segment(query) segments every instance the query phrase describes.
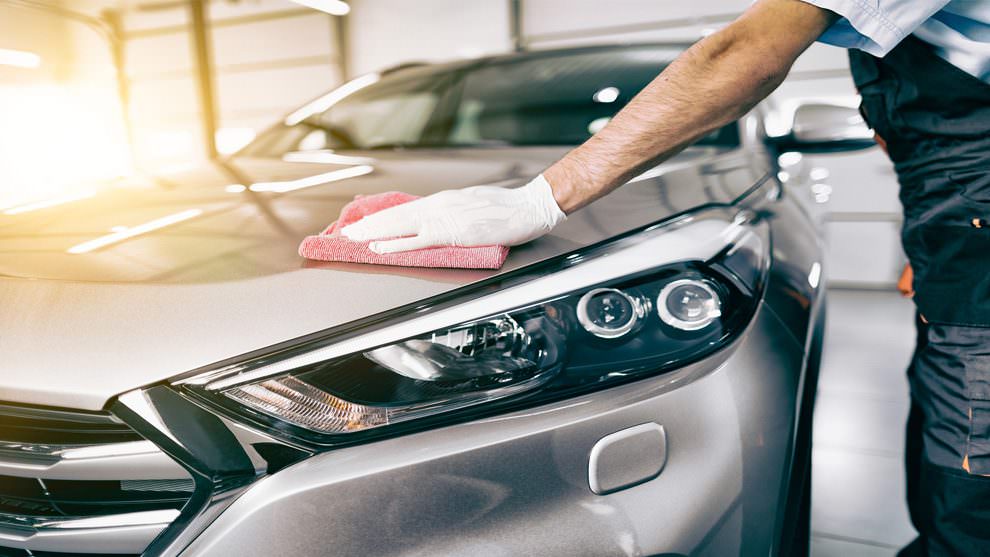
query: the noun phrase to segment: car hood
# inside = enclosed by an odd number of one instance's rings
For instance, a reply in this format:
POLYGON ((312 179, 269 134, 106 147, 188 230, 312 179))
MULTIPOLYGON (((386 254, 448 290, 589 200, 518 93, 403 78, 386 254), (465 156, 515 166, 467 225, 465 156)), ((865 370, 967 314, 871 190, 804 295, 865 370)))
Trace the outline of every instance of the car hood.
POLYGON ((149 179, 133 179, 64 198, 6 210, 0 217, 0 401, 98 410, 117 394, 242 354, 431 297, 480 280, 574 250, 707 203, 730 203, 764 174, 758 160, 740 151, 690 150, 597 203, 574 214, 548 236, 512 250, 504 267, 497 271, 419 269, 306 261, 296 254, 300 240, 323 229, 355 195, 400 190, 422 196, 443 189, 481 184, 520 185, 565 152, 561 148, 442 150, 358 154, 345 159, 331 153, 293 161, 241 159, 149 179))

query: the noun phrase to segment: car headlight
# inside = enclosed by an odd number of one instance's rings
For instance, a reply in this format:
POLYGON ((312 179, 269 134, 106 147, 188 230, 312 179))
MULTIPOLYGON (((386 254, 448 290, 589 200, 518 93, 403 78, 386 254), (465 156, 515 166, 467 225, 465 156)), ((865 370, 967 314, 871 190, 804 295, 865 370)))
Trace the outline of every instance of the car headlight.
POLYGON ((765 225, 715 212, 685 218, 464 289, 430 303, 407 308, 371 325, 350 326, 277 349, 244 362, 185 378, 175 383, 183 392, 234 418, 297 441, 318 445, 337 444, 469 418, 524 405, 533 405, 670 371, 709 355, 730 343, 753 317, 769 262, 769 245, 765 225))

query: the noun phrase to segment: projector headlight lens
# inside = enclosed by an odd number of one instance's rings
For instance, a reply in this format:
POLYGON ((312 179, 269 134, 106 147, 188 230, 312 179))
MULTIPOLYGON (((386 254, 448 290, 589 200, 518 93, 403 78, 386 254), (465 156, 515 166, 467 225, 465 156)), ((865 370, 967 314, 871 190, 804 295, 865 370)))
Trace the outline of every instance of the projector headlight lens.
POLYGON ((657 301, 657 307, 658 315, 665 324, 684 331, 694 331, 702 329, 715 322, 721 315, 722 301, 713 284, 705 279, 685 278, 668 283, 659 293, 657 301))
POLYGON ((634 297, 620 290, 612 288, 599 288, 590 291, 581 297, 577 306, 577 318, 584 329, 598 337, 606 339, 619 338, 633 331, 646 315, 648 303, 638 297, 634 297))

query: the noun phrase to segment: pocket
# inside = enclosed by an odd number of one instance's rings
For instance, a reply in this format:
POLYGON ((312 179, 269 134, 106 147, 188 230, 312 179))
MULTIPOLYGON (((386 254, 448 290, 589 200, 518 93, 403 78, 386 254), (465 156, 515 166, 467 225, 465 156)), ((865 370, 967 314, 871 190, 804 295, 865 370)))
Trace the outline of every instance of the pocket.
POLYGON ((971 403, 970 414, 970 430, 966 449, 969 471, 972 475, 990 476, 990 401, 973 399, 971 403))
POLYGON ((976 349, 965 362, 967 386, 970 400, 970 429, 967 441, 966 453, 970 474, 983 475, 990 475, 990 331, 986 331, 981 335, 984 339, 985 346, 976 349))
MULTIPOLYGON (((950 178, 957 188, 962 196, 968 200, 983 204, 990 204, 990 170, 973 170, 950 173, 950 178)), ((987 214, 976 216, 990 221, 990 207, 987 207, 987 214)))
POLYGON ((922 272, 916 275, 916 302, 920 311, 929 321, 937 323, 983 327, 990 327, 990 229, 940 224, 922 224, 917 227, 917 232, 920 236, 919 259, 926 262, 922 272))

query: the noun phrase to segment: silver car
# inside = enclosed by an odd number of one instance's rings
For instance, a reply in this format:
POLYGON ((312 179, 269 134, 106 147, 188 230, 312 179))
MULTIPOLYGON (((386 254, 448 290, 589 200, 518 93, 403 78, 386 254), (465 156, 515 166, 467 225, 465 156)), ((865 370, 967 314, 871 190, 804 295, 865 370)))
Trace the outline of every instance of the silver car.
POLYGON ((800 182, 783 183, 776 163, 780 152, 853 149, 867 145, 840 108, 809 104, 796 111, 793 133, 770 138, 764 131, 764 106, 572 216, 549 236, 514 249, 498 271, 409 268, 306 261, 295 253, 303 236, 320 232, 354 196, 397 190, 419 195, 473 184, 520 185, 598 129, 685 46, 643 45, 520 53, 442 65, 408 65, 356 79, 302 107, 230 159, 171 175, 106 184, 88 194, 11 208, 0 214, 0 534, 0 556, 110 555, 193 556, 363 555, 420 556, 794 555, 807 551, 810 427, 824 316, 821 243, 800 182))

